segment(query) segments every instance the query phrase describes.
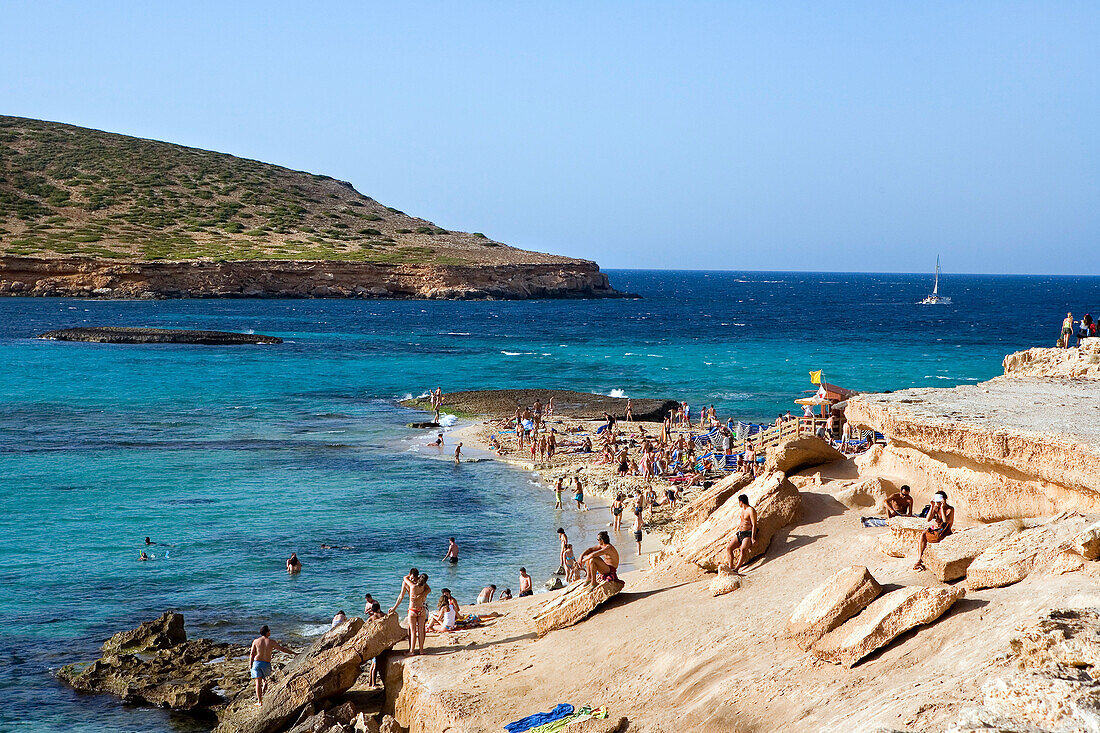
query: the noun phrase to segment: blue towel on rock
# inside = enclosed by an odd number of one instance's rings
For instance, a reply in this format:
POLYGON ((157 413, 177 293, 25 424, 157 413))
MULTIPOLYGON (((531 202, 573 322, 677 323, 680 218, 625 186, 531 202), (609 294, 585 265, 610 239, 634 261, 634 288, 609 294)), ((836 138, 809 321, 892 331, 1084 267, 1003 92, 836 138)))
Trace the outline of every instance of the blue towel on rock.
POLYGON ((506 725, 505 728, 510 733, 519 733, 541 725, 555 721, 573 714, 575 708, 570 704, 563 703, 554 708, 552 711, 544 713, 537 713, 506 725))

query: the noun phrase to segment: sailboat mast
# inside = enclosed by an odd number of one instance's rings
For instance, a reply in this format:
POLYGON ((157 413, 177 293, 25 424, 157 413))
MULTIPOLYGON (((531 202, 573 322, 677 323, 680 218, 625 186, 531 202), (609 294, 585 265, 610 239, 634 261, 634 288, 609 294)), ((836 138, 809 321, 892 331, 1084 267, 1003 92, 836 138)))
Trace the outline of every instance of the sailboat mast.
POLYGON ((939 256, 937 256, 934 285, 933 295, 938 295, 938 281, 940 270, 939 256))

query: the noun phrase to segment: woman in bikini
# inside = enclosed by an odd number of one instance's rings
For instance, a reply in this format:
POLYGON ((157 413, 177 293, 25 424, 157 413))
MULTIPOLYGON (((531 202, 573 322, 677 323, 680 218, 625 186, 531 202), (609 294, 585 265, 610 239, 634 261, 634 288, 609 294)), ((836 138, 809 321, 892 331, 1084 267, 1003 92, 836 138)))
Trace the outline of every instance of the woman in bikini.
POLYGON ((426 603, 430 588, 427 583, 428 579, 427 573, 418 575, 414 581, 411 573, 403 579, 400 595, 390 611, 394 611, 408 592, 409 598, 409 609, 407 618, 409 637, 409 655, 416 654, 415 648, 418 642, 422 654, 425 635, 425 630, 427 618, 426 603))
POLYGON ((623 501, 624 497, 623 493, 618 493, 610 508, 613 516, 613 527, 614 531, 619 532, 621 525, 621 519, 624 507, 623 501))

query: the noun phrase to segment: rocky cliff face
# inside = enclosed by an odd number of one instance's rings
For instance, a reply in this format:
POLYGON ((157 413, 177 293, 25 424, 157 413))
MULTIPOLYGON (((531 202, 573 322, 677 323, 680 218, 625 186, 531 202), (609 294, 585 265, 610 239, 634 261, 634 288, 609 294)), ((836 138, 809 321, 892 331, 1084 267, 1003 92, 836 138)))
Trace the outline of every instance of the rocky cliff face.
POLYGON ((78 257, 48 259, 0 256, 0 295, 123 298, 216 298, 220 297, 494 299, 569 298, 621 297, 595 263, 584 261, 542 264, 443 265, 380 264, 328 261, 244 261, 120 262, 78 257))
POLYGON ((1003 365, 1006 378, 1036 377, 1041 378, 1063 378, 1100 380, 1100 339, 1085 339, 1085 346, 1078 348, 1061 349, 1057 348, 1034 348, 1011 354, 1005 357, 1003 365))
POLYGON ((1005 358, 1006 375, 982 384, 943 389, 913 389, 887 394, 862 395, 850 401, 845 416, 854 424, 879 431, 889 439, 889 445, 860 459, 861 469, 897 477, 918 486, 945 489, 966 515, 987 521, 1016 517, 1046 516, 1065 510, 1100 511, 1100 395, 1100 380, 1086 377, 1095 366, 1088 351, 1069 350, 1075 358, 1066 357, 1066 350, 1034 349, 1005 358))

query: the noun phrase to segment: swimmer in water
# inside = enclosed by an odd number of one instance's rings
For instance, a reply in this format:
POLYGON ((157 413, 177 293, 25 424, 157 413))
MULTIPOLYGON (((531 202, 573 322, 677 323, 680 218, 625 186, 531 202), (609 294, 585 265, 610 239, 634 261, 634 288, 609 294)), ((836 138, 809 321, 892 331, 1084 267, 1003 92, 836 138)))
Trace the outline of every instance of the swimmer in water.
POLYGON ((426 445, 430 447, 442 448, 444 446, 444 442, 443 433, 439 433, 435 441, 426 445))
POLYGON ((463 444, 460 441, 456 446, 454 454, 454 460, 456 465, 461 462, 461 449, 463 444))
POLYGON ((140 554, 139 559, 141 561, 147 561, 150 559, 148 555, 143 550, 140 554))
POLYGON ((300 572, 302 568, 302 564, 298 558, 295 551, 291 555, 286 562, 286 569, 289 574, 295 574, 300 572))

